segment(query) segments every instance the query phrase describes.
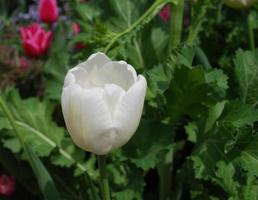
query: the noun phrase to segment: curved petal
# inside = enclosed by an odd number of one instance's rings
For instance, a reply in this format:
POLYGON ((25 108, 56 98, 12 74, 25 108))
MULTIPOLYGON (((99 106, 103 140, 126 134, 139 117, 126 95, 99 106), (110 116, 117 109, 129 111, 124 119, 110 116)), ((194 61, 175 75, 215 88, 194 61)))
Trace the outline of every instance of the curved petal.
MULTIPOLYGON (((62 110, 65 122, 67 129, 75 144, 79 146, 80 148, 84 149, 85 144, 83 138, 80 122, 80 114, 81 108, 80 97, 81 89, 78 85, 74 84, 70 84, 65 88, 63 88, 61 99, 62 110)), ((71 79, 70 82, 73 78, 72 79, 73 75, 69 74, 66 79, 71 79)))
POLYGON ((88 60, 84 62, 79 64, 78 67, 82 67, 87 70, 88 73, 92 73, 90 72, 100 69, 102 66, 111 61, 104 53, 99 52, 94 54, 93 54, 87 59, 88 60))
POLYGON ((125 90, 127 90, 136 82, 137 76, 135 71, 133 67, 125 62, 109 62, 104 65, 101 69, 94 74, 94 83, 98 86, 103 86, 106 84, 115 84, 119 86, 125 90))
POLYGON ((104 90, 100 88, 89 89, 91 90, 86 89, 82 90, 81 97, 81 111, 80 109, 81 116, 77 119, 81 120, 81 128, 84 139, 86 145, 84 149, 90 151, 99 155, 105 154, 111 150, 113 141, 116 134, 114 129, 112 120, 109 109, 103 98, 104 94, 104 90))
POLYGON ((128 142, 128 141, 132 136, 135 132, 139 124, 142 113, 142 111, 144 103, 145 95, 147 87, 147 83, 145 79, 142 75, 139 75, 138 78, 137 82, 132 86, 122 98, 115 111, 114 118, 114 126, 116 127, 117 131, 117 135, 116 139, 113 144, 112 149, 115 149, 120 147, 126 143, 128 142))
POLYGON ((118 105, 122 98, 125 93, 125 91, 120 87, 114 84, 106 84, 104 88, 104 92, 105 92, 104 96, 104 100, 109 110, 111 117, 113 118, 114 113, 118 105))
POLYGON ((75 81, 75 77, 73 73, 72 72, 71 74, 72 70, 69 70, 65 77, 64 82, 63 88, 65 88, 75 83, 76 79, 75 81))

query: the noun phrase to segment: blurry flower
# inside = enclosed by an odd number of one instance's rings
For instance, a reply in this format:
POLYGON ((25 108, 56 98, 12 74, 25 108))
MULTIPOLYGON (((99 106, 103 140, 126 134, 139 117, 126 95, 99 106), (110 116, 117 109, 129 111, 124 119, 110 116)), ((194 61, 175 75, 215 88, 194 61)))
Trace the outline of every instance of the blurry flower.
POLYGON ((73 35, 75 35, 79 33, 80 32, 80 28, 79 24, 75 23, 72 23, 72 27, 73 35))
MULTIPOLYGON (((78 34, 79 33, 81 29, 80 30, 80 25, 76 23, 72 23, 72 32, 74 36, 78 34)), ((86 47, 86 44, 82 42, 78 42, 77 44, 76 42, 75 49, 79 50, 86 47)))
POLYGON ((39 57, 45 54, 47 51, 50 45, 52 36, 52 33, 49 31, 46 32, 39 24, 35 23, 32 24, 26 27, 21 27, 20 29, 22 40, 22 45, 25 52, 28 56, 32 56, 39 57))
POLYGON ((10 196, 14 193, 16 184, 15 182, 15 178, 13 176, 1 175, 0 178, 0 194, 4 195, 5 196, 10 196))
POLYGON ((164 22, 168 22, 170 17, 170 7, 171 6, 167 5, 163 7, 159 14, 159 15, 164 22))
POLYGON ((224 3, 230 7, 233 8, 239 9, 243 9, 248 7, 258 2, 258 0, 224 0, 224 3))
POLYGON ((27 58, 23 57, 20 57, 19 60, 19 68, 22 70, 27 70, 29 66, 27 58))
POLYGON ((51 23, 55 22, 58 18, 58 8, 56 0, 40 0, 39 3, 38 11, 40 19, 44 22, 49 23, 51 23))
POLYGON ((141 117, 144 101, 147 85, 145 78, 141 75, 137 75, 135 69, 130 65, 123 61, 111 61, 104 53, 97 53, 92 55, 84 62, 69 70, 65 78, 61 100, 63 113, 67 128, 74 142, 82 149, 101 155, 105 154, 126 144, 136 131, 141 117))
POLYGON ((38 9, 36 5, 30 5, 29 7, 29 11, 28 12, 30 16, 33 21, 37 21, 38 23, 39 20, 38 9))

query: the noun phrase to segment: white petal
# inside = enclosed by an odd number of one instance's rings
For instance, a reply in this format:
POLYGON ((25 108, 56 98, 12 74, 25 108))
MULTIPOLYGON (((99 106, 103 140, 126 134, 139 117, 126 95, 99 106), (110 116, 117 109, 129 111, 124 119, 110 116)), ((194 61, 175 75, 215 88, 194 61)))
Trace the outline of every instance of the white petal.
POLYGON ((119 86, 125 90, 128 90, 135 82, 137 78, 136 73, 133 67, 124 62, 120 62, 109 62, 104 65, 94 76, 94 81, 95 85, 102 86, 106 84, 115 84, 119 86))
POLYGON ((84 148, 85 144, 82 135, 79 117, 80 109, 81 111, 80 104, 80 98, 81 89, 78 85, 74 84, 68 87, 64 88, 63 89, 61 100, 63 114, 67 129, 71 136, 73 140, 80 148, 84 148))
POLYGON ((139 124, 142 113, 147 86, 147 82, 143 76, 139 75, 138 78, 137 82, 131 87, 123 97, 119 104, 118 105, 114 115, 114 126, 115 126, 117 130, 117 134, 115 142, 113 144, 112 149, 115 149, 120 147, 126 143, 128 142, 128 141, 132 136, 135 132, 139 124))
POLYGON ((69 70, 65 78, 64 82, 64 86, 62 87, 66 87, 70 86, 70 85, 75 83, 75 78, 73 74, 71 73, 70 72, 69 70))
POLYGON ((85 69, 89 73, 90 73, 95 70, 98 69, 99 69, 105 65, 107 63, 112 61, 103 53, 99 52, 94 54, 93 54, 87 59, 88 60, 84 62, 79 64, 78 67, 81 67, 85 69))
POLYGON ((125 93, 125 91, 120 87, 114 84, 106 84, 104 88, 105 94, 105 102, 108 108, 112 118, 113 118, 113 115, 118 105, 122 98, 125 93))
POLYGON ((81 116, 79 116, 79 120, 81 120, 81 128, 84 139, 88 145, 84 149, 99 155, 108 153, 111 150, 113 141, 116 134, 113 129, 113 125, 111 116, 108 108, 104 100, 104 90, 99 88, 95 88, 90 90, 85 89, 81 94, 81 111, 80 109, 81 116))

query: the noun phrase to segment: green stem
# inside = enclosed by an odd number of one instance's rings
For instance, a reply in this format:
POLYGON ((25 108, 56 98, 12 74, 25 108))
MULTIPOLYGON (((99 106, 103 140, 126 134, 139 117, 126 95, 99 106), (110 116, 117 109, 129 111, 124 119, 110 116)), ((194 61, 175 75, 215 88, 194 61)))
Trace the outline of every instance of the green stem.
POLYGON ((248 27, 249 43, 250 48, 254 53, 255 49, 255 44, 254 33, 253 29, 254 29, 253 25, 254 21, 254 17, 253 17, 252 13, 250 13, 247 20, 248 20, 248 27))
POLYGON ((184 6, 184 0, 179 0, 176 6, 175 4, 171 6, 171 12, 170 29, 170 35, 171 33, 170 40, 170 48, 174 48, 175 47, 179 44, 180 44, 181 40, 182 30, 183 24, 184 6))
POLYGON ((151 19, 153 15, 154 17, 156 13, 158 13, 163 6, 168 3, 174 3, 174 0, 156 0, 148 10, 133 24, 129 27, 123 31, 119 33, 116 34, 106 47, 104 51, 106 54, 110 49, 116 42, 119 38, 132 31, 138 27, 139 25, 139 27, 143 24, 148 22, 148 18, 151 19))
POLYGON ((173 149, 171 149, 167 154, 164 162, 163 162, 158 165, 159 183, 159 199, 162 200, 170 200, 172 195, 172 181, 173 163, 173 149))
POLYGON ((110 195, 109 185, 107 176, 106 171, 106 161, 105 156, 97 156, 98 158, 98 164, 100 175, 101 188, 102 196, 103 200, 111 200, 110 195))

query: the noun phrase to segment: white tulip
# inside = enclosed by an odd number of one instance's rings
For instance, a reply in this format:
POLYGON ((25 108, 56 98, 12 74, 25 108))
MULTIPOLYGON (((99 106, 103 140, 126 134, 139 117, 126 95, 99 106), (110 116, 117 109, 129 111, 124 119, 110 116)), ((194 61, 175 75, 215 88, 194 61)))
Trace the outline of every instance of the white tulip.
POLYGON ((258 0, 224 0, 225 4, 229 6, 230 7, 238 9, 241 9, 246 8, 257 2, 258 2, 258 0))
POLYGON ((63 113, 66 125, 69 133, 74 142, 81 148, 87 151, 100 155, 106 154, 112 150, 120 147, 127 143, 133 135, 138 127, 142 112, 147 86, 146 80, 142 75, 138 75, 132 66, 123 61, 111 61, 104 53, 97 53, 90 56, 88 60, 69 70, 65 78, 61 100, 63 113))

